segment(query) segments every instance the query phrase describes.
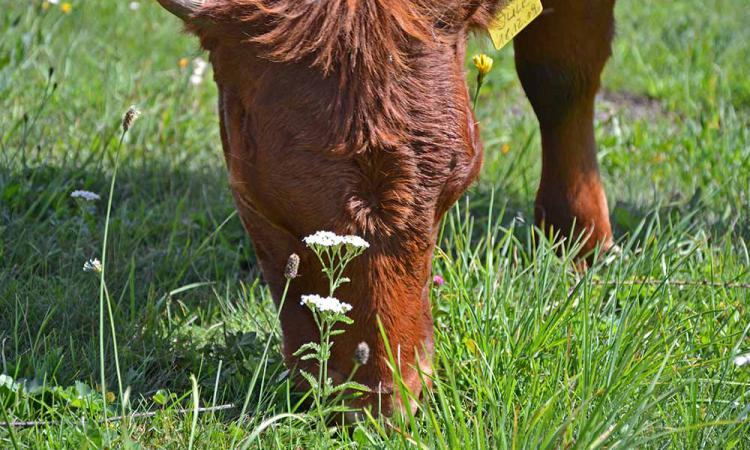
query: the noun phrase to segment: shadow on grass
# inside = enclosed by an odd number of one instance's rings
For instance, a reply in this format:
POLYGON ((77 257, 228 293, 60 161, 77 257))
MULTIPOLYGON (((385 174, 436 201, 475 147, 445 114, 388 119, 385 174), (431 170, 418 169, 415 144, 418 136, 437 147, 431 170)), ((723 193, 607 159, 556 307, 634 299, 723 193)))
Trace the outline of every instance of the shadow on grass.
MULTIPOLYGON (((259 366, 264 343, 275 326, 274 309, 261 283, 250 242, 237 219, 223 168, 194 169, 155 163, 147 167, 125 163, 121 169, 115 191, 110 232, 107 281, 114 305, 124 383, 146 397, 163 388, 181 392, 189 388, 189 373, 197 374, 207 395, 212 395, 218 378, 219 398, 236 402, 259 366)), ((90 258, 99 258, 109 182, 98 168, 75 169, 42 165, 22 170, 0 169, 0 226, 5 237, 0 248, 0 339, 4 374, 67 386, 79 379, 95 386, 98 376, 98 278, 82 271, 83 263, 90 258), (93 203, 69 197, 71 192, 79 188, 99 193, 102 199, 93 203)), ((689 216, 691 225, 719 237, 731 232, 747 238, 750 225, 746 218, 716 215, 700 191, 688 197, 674 199, 666 205, 617 202, 612 209, 613 227, 617 238, 625 237, 655 213, 663 220, 679 220, 689 216)), ((460 205, 469 204, 473 239, 482 239, 489 223, 506 228, 522 220, 526 227, 533 225, 533 198, 500 184, 475 185, 460 205)), ((278 349, 266 363, 264 383, 272 383, 282 369, 278 349)), ((110 349, 106 350, 110 387, 114 381, 114 366, 110 349)), ((516 236, 524 247, 529 246, 527 230, 517 226, 516 236)), ((272 337, 276 350, 279 346, 278 337, 272 337)))
MULTIPOLYGON (((145 168, 124 164, 119 173, 114 195, 107 260, 107 285, 112 297, 124 382, 137 394, 147 395, 163 388, 179 391, 189 388, 189 373, 198 374, 208 396, 213 394, 216 376, 240 382, 219 383, 219 399, 226 395, 236 401, 257 367, 265 342, 274 326, 273 308, 258 280, 259 274, 249 241, 236 216, 223 169, 194 170, 156 165, 145 168), (224 362, 218 374, 218 359, 224 362)), ((5 237, 0 248, 0 344, 2 371, 18 379, 32 379, 50 384, 69 385, 78 379, 94 386, 98 379, 99 294, 98 277, 81 269, 86 259, 100 257, 109 181, 96 169, 81 170, 50 166, 39 166, 24 170, 0 169, 0 227, 5 237), (99 201, 90 202, 70 197, 72 190, 85 189, 102 195, 99 201)), ((278 351, 272 352, 266 372, 270 378, 280 370, 278 351)), ((110 347, 106 350, 110 389, 114 386, 114 363, 110 347)))

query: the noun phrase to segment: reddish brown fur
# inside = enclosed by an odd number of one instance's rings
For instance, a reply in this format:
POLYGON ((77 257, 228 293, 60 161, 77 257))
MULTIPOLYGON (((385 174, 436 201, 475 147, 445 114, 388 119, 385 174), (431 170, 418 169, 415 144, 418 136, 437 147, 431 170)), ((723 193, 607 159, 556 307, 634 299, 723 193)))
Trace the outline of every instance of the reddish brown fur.
MULTIPOLYGON (((356 379, 382 394, 393 391, 391 372, 386 363, 386 352, 376 326, 376 316, 382 320, 409 387, 417 394, 421 386, 415 366, 429 370, 433 331, 428 293, 433 249, 440 218, 477 176, 482 161, 482 150, 464 78, 463 63, 468 29, 487 26, 501 0, 212 0, 195 14, 191 27, 210 54, 218 87, 222 139, 231 185, 242 221, 253 240, 264 275, 277 301, 284 285, 283 268, 290 252, 301 255, 301 276, 294 281, 281 312, 286 362, 296 364, 292 353, 302 344, 318 337, 309 312, 297 301, 303 293, 328 293, 316 258, 301 245, 301 238, 318 230, 363 235, 372 247, 349 267, 347 275, 351 280, 336 295, 354 306, 350 316, 356 323, 335 341, 331 365, 338 380, 350 374, 355 345, 364 340, 371 347, 371 362, 360 369, 356 379)), ((596 165, 590 115, 600 70, 608 54, 608 38, 598 35, 607 51, 602 53, 597 45, 575 45, 575 41, 588 39, 581 29, 600 19, 568 4, 594 4, 599 0, 560 2, 546 2, 566 13, 552 25, 569 30, 575 52, 557 42, 544 25, 530 28, 516 43, 520 74, 542 125, 545 167, 538 203, 545 222, 565 231, 577 219, 580 229, 593 235, 589 245, 610 239, 609 225, 596 165), (551 92, 538 81, 561 80, 562 92, 551 92)))
MULTIPOLYGON (((332 120, 328 122, 327 150, 336 153, 363 152, 369 149, 397 145, 409 139, 403 124, 411 121, 417 128, 422 122, 414 122, 414 110, 420 110, 425 98, 435 95, 420 81, 417 53, 455 45, 457 35, 464 32, 467 23, 458 17, 467 17, 478 7, 460 6, 462 2, 455 0, 412 0, 333 0, 319 1, 279 0, 239 0, 210 3, 195 16, 200 22, 214 25, 193 28, 201 36, 204 47, 211 49, 221 44, 253 48, 255 55, 279 63, 302 63, 319 71, 330 78, 332 93, 329 104, 321 105, 332 120)), ((475 17, 484 21, 491 12, 486 4, 495 2, 484 2, 475 17)), ((423 63, 430 64, 429 58, 421 58, 423 63)), ((426 117, 423 123, 432 122, 426 117)))
POLYGON ((614 23, 613 11, 615 0, 544 0, 544 5, 550 13, 544 14, 523 31, 515 41, 516 67, 525 90, 539 119, 543 146, 543 165, 535 212, 537 223, 557 232, 585 237, 583 253, 591 252, 598 243, 605 249, 612 245, 607 203, 598 168, 593 122, 594 116, 594 100, 600 84, 600 74, 610 54, 614 23))

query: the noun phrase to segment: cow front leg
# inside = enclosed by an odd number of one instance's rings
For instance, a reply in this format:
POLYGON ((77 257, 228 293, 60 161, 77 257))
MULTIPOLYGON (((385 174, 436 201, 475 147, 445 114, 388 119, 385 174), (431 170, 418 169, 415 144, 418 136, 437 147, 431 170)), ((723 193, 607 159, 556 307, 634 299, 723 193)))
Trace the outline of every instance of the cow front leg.
POLYGON ((594 100, 600 84, 600 74, 611 52, 611 42, 614 31, 614 0, 543 0, 545 12, 518 35, 514 41, 516 68, 525 92, 531 103, 540 124, 542 145, 542 175, 535 203, 535 218, 538 225, 547 233, 551 231, 584 240, 581 255, 589 253, 599 244, 606 250, 613 244, 607 203, 598 168, 594 130, 594 100))

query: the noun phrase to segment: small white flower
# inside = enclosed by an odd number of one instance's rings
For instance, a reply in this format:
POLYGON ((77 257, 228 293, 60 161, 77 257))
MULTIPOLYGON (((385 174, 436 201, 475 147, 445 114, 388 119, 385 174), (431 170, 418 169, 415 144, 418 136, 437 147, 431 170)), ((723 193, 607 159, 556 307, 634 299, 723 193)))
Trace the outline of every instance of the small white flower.
POLYGON ((199 57, 194 60, 194 74, 202 76, 204 74, 208 64, 205 60, 199 57))
POLYGON ((744 366, 745 365, 750 364, 750 353, 745 353, 747 354, 737 356, 734 358, 734 362, 735 366, 740 367, 744 366))
POLYGON ((331 312, 340 314, 344 314, 352 310, 352 305, 342 302, 334 297, 322 297, 316 294, 312 294, 310 295, 303 295, 301 298, 301 305, 316 309, 321 312, 331 312))
POLYGON ((135 11, 139 9, 140 7, 140 3, 137 1, 132 1, 131 3, 130 1, 129 8, 130 10, 135 11))
POLYGON ((194 85, 198 85, 202 83, 205 72, 208 66, 207 62, 201 58, 196 58, 193 62, 193 71, 190 77, 190 82, 194 85))
POLYGON ((369 243, 362 238, 358 236, 354 235, 348 235, 342 237, 343 242, 347 245, 359 248, 369 248, 369 243))
POLYGON ((102 267, 101 263, 97 258, 93 258, 86 261, 82 269, 86 272, 92 272, 99 273, 102 271, 102 267))
POLYGON ((70 195, 73 198, 81 198, 88 201, 93 201, 100 200, 100 196, 96 193, 84 190, 77 190, 72 192, 70 195))
POLYGON ((303 241, 308 247, 316 246, 327 247, 333 247, 341 245, 346 245, 358 248, 369 248, 369 243, 359 236, 351 235, 342 236, 328 231, 319 231, 304 238, 303 241))
POLYGON ((337 246, 343 243, 342 237, 332 232, 326 231, 319 231, 315 233, 304 238, 303 241, 308 247, 318 246, 325 247, 332 247, 337 246))
POLYGON ((47 1, 51 4, 55 4, 55 5, 59 3, 59 0, 49 0, 47 1))

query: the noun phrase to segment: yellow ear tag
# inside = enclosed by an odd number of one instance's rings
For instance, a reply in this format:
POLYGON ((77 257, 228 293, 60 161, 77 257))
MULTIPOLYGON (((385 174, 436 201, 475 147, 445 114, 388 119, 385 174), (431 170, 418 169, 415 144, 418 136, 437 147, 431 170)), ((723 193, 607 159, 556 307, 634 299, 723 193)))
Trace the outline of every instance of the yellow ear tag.
POLYGON ((492 41, 495 49, 499 49, 503 47, 536 18, 542 13, 543 7, 540 0, 508 0, 505 6, 503 6, 497 14, 493 22, 488 29, 492 41))

